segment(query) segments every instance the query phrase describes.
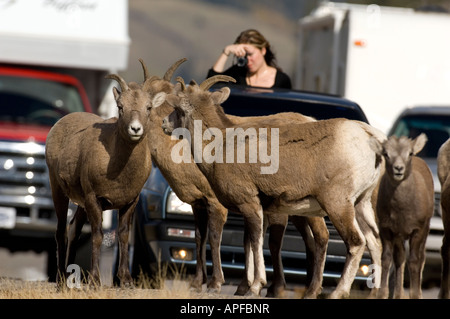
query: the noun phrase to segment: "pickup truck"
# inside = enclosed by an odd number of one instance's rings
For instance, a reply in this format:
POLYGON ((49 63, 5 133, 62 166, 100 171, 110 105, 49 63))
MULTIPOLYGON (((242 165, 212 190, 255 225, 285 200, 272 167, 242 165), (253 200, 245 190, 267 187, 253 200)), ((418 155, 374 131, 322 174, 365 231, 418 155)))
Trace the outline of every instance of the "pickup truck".
MULTIPOLYGON (((167 263, 185 267, 189 273, 196 265, 194 219, 190 205, 179 200, 166 181, 157 167, 153 165, 151 173, 142 191, 135 213, 135 220, 131 240, 130 257, 132 276, 139 277, 142 271, 151 277, 155 271, 155 266, 167 263)), ((320 119, 324 119, 341 117, 367 122, 367 118, 360 107, 354 102, 335 96, 290 90, 272 89, 260 89, 232 86, 229 99, 222 105, 227 114, 242 116, 259 116, 282 112, 297 112, 320 119)), ((244 266, 244 252, 243 243, 244 229, 242 216, 230 211, 223 232, 221 250, 222 265, 226 280, 243 274, 244 266)), ((289 223, 284 238, 282 250, 283 265, 286 276, 304 283, 307 273, 305 246, 302 237, 293 224, 289 223)), ((345 260, 346 252, 345 245, 331 223, 327 220, 330 237, 324 274, 324 278, 335 283, 341 274, 345 260)), ((361 262, 361 269, 355 278, 364 286, 369 274, 366 272, 370 263, 369 255, 365 254, 361 262)), ((268 244, 268 235, 266 234, 264 246, 265 263, 269 278, 272 271, 272 266, 268 244)), ((211 265, 210 250, 207 246, 207 264, 211 265)))
POLYGON ((45 157, 45 143, 47 135, 53 124, 63 116, 71 112, 92 112, 88 97, 81 83, 74 77, 68 75, 51 72, 13 66, 0 65, 0 247, 6 247, 10 252, 31 250, 40 253, 44 251, 48 252, 47 272, 50 280, 54 280, 56 275, 56 246, 54 238, 56 227, 56 216, 54 210, 45 157))

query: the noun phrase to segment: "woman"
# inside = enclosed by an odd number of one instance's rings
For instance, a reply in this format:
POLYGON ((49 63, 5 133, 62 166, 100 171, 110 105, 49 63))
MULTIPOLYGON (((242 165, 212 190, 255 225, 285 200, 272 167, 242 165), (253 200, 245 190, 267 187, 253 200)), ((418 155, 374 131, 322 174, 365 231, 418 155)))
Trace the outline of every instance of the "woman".
POLYGON ((228 45, 223 49, 222 53, 212 68, 208 71, 208 77, 220 74, 231 76, 236 79, 237 84, 258 87, 273 88, 271 87, 292 88, 289 76, 278 67, 275 61, 275 56, 268 41, 264 37, 261 33, 253 29, 249 29, 241 33, 233 44, 228 45), (231 53, 238 58, 246 57, 247 63, 243 66, 233 65, 224 71, 225 64, 231 53))

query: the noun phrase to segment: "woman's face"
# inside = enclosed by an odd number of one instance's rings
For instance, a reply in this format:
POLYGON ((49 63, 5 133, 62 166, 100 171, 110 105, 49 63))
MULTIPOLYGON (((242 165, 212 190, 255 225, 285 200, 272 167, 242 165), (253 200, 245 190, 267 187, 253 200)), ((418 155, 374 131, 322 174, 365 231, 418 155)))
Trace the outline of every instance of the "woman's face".
POLYGON ((245 49, 247 53, 247 57, 248 61, 247 68, 250 73, 254 73, 255 72, 265 64, 265 60, 264 57, 266 50, 265 48, 260 49, 253 45, 246 45, 245 49))

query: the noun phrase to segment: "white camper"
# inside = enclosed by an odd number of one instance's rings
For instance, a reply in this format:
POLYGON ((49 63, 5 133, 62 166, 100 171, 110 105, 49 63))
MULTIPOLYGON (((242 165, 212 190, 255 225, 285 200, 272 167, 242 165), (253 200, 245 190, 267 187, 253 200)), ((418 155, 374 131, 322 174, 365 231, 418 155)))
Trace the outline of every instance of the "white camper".
POLYGON ((415 105, 450 105, 450 13, 422 12, 411 9, 403 8, 323 2, 316 10, 299 21, 299 57, 294 84, 294 88, 340 95, 356 102, 362 107, 372 125, 387 132, 400 112, 407 107, 415 105))
POLYGON ((55 0, 7 0, 0 2, 0 64, 30 67, 38 69, 43 69, 75 76, 82 83, 86 90, 91 104, 95 112, 105 117, 113 116, 116 108, 108 98, 112 95, 110 87, 113 81, 103 79, 106 74, 127 69, 130 40, 128 33, 128 0, 83 0, 77 1, 55 0))

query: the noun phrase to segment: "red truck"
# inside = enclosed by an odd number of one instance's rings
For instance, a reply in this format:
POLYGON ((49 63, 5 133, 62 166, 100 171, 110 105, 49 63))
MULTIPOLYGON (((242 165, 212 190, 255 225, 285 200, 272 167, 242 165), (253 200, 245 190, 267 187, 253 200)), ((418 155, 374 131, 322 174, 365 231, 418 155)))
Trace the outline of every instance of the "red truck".
POLYGON ((54 236, 56 228, 56 216, 54 210, 49 183, 47 167, 45 163, 45 143, 48 132, 55 122, 63 116, 71 112, 92 112, 88 97, 82 84, 73 76, 46 71, 0 65, 0 247, 5 247, 12 252, 32 250, 38 253, 48 250, 48 266, 47 272, 50 280, 55 279, 56 269, 56 250, 54 236))

